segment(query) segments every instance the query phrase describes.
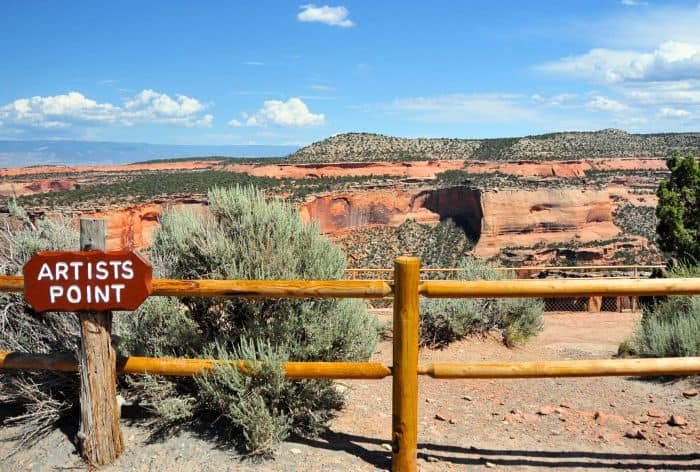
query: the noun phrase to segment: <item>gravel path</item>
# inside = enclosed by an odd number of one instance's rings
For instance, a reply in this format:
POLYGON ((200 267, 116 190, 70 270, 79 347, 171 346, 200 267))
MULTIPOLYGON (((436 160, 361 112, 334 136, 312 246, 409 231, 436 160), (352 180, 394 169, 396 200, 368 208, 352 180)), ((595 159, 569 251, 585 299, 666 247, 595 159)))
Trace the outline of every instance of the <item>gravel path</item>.
MULTIPOLYGON (((502 470, 700 470, 700 396, 691 396, 700 386, 696 377, 665 382, 610 377, 578 379, 481 380, 437 380, 421 377, 419 415, 419 468, 423 471, 498 469, 502 470), (668 424, 673 414, 677 423, 688 423, 680 427, 668 424)), ((341 383, 348 391, 348 406, 331 422, 329 432, 319 439, 294 438, 284 443, 274 460, 258 463, 240 460, 230 451, 189 432, 183 432, 159 442, 149 442, 147 430, 124 419, 123 426, 127 450, 115 465, 101 469, 107 471, 325 471, 363 471, 384 470, 390 467, 391 379, 376 381, 350 381, 341 383)), ((616 352, 617 345, 631 333, 639 315, 627 313, 571 314, 546 314, 546 330, 523 348, 508 349, 492 337, 468 339, 438 351, 421 351, 421 362, 444 360, 527 360, 608 358, 616 352)), ((81 470, 85 468, 65 431, 56 431, 32 448, 18 453, 0 462, 0 470, 81 470)), ((391 341, 383 341, 373 359, 390 364, 391 341)), ((15 445, 2 441, 0 454, 5 454, 15 445)))

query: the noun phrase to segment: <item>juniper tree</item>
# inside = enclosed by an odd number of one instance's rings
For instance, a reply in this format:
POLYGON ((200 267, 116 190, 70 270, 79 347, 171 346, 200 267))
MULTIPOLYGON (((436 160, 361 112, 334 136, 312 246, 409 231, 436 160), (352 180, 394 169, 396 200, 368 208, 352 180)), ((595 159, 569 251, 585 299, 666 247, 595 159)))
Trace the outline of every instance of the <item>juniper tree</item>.
POLYGON ((677 152, 666 164, 671 172, 670 178, 661 182, 656 193, 658 198, 656 213, 658 219, 657 232, 657 240, 661 249, 675 258, 692 263, 700 263, 700 168, 696 159, 691 154, 682 159, 677 152))

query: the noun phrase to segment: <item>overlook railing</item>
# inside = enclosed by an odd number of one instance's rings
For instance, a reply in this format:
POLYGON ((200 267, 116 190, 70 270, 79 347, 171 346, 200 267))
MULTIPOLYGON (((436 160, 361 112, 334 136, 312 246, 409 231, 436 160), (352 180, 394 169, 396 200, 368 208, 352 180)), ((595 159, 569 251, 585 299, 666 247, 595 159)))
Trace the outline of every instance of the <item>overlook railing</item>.
MULTIPOLYGON (((656 269, 664 269, 665 265, 584 265, 580 266, 530 266, 496 267, 497 271, 511 274, 518 278, 534 278, 539 274, 545 272, 555 278, 561 276, 576 278, 586 273, 585 278, 596 278, 600 277, 611 278, 639 278, 650 273, 656 269)), ((375 280, 392 281, 394 269, 390 268, 349 268, 344 271, 349 280, 375 280)), ((444 279, 456 279, 461 269, 457 268, 421 268, 420 272, 422 279, 429 279, 437 275, 444 279)))
MULTIPOLYGON (((381 298, 393 295, 393 361, 391 366, 373 362, 289 362, 284 365, 287 378, 376 379, 392 376, 392 470, 397 471, 416 471, 417 444, 418 376, 424 375, 436 378, 531 378, 554 377, 686 375, 700 373, 700 357, 676 358, 522 362, 435 362, 423 365, 419 364, 419 297, 449 298, 615 296, 700 295, 700 278, 660 279, 557 279, 478 281, 420 281, 420 262, 418 258, 398 257, 395 262, 392 284, 377 280, 309 281, 172 280, 153 280, 153 296, 252 297, 285 298, 381 298)), ((212 367, 212 361, 201 359, 183 359, 130 357, 116 360, 119 372, 132 374, 145 373, 163 375, 192 376, 212 367)), ((74 357, 65 355, 16 353, 1 352, 0 368, 78 371, 78 366, 74 357)), ((21 292, 24 284, 23 277, 0 276, 0 291, 21 292)), ((245 371, 250 364, 243 361, 231 361, 245 371)))

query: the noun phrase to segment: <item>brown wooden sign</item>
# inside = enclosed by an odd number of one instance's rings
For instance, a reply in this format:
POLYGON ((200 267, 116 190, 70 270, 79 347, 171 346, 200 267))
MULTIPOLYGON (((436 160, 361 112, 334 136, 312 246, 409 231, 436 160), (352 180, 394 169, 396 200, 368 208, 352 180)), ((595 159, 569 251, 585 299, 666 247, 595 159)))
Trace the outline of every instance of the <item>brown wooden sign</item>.
POLYGON ((135 251, 79 251, 75 252, 44 252, 36 254, 24 266, 24 295, 27 302, 38 312, 53 311, 83 311, 136 310, 151 293, 152 267, 135 251))

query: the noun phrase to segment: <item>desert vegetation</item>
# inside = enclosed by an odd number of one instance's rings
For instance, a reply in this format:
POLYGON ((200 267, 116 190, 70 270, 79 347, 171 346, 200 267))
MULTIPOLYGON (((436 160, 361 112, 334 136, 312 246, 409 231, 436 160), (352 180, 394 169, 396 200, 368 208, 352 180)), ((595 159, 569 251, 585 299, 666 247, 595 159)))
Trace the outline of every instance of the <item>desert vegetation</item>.
POLYGON ((398 254, 420 256, 422 267, 433 268, 455 267, 459 260, 465 256, 473 246, 473 242, 466 235, 464 231, 448 218, 433 226, 419 223, 414 220, 409 219, 397 227, 381 226, 355 231, 343 239, 343 245, 351 260, 350 266, 354 268, 383 268, 392 267, 394 259, 398 254))
MULTIPOLYGON (((499 330, 505 344, 511 347, 528 339, 542 330, 544 305, 542 299, 524 298, 502 299, 454 299, 426 298, 421 301, 420 337, 422 345, 433 347, 443 347, 454 341, 461 339, 471 334, 484 333, 492 329, 499 330)), ((470 258, 464 258, 459 262, 456 278, 460 280, 497 280, 511 278, 509 273, 498 271, 495 267, 481 260, 470 258)))
POLYGON ((423 160, 439 159, 506 160, 565 160, 601 157, 665 157, 675 151, 700 153, 700 135, 688 133, 646 134, 630 134, 616 129, 608 129, 595 132, 566 132, 522 137, 487 139, 418 138, 410 139, 367 133, 347 133, 337 135, 302 148, 288 157, 290 162, 329 162, 352 161, 357 162, 382 160, 393 161, 416 159, 423 160))
POLYGON ((658 220, 657 232, 659 245, 662 250, 677 259, 687 264, 696 264, 700 262, 700 167, 695 157, 688 155, 682 159, 677 152, 666 164, 671 172, 668 180, 664 179, 660 184, 657 191, 658 203, 656 213, 658 220))
MULTIPOLYGON (((246 453, 255 456, 271 454, 276 444, 292 432, 309 435, 319 431, 344 399, 329 380, 285 381, 281 365, 287 360, 319 360, 334 361, 367 360, 378 341, 378 325, 360 300, 280 299, 251 300, 237 299, 150 298, 137 312, 117 315, 122 355, 183 356, 225 359, 262 360, 253 367, 254 377, 224 365, 196 378, 129 377, 122 386, 122 394, 143 403, 153 414, 156 431, 165 431, 202 421, 216 420, 225 439, 246 453)), ((277 279, 340 279, 347 263, 341 250, 320 234, 317 224, 304 224, 295 209, 278 200, 266 200, 260 190, 245 185, 226 189, 214 188, 209 193, 209 213, 166 212, 151 249, 151 259, 157 276, 184 278, 277 279)), ((24 407, 10 422, 25 424, 21 431, 28 441, 51 429, 62 418, 75 412, 77 398, 77 375, 63 372, 1 372, 0 399, 24 407)), ((70 314, 36 314, 23 302, 21 295, 1 294, 3 332, 0 349, 28 352, 75 352, 78 341, 77 319, 70 314)), ((18 273, 26 259, 39 250, 75 249, 78 234, 67 221, 43 219, 31 224, 13 204, 13 210, 20 219, 16 227, 5 229, 1 268, 4 274, 18 273)))
POLYGON ((87 184, 78 189, 46 193, 20 197, 19 202, 25 207, 70 207, 82 204, 102 204, 139 203, 176 195, 206 195, 209 189, 215 187, 229 187, 239 185, 253 185, 259 188, 273 190, 278 194, 288 195, 291 200, 298 201, 303 199, 309 194, 341 189, 349 185, 367 184, 384 180, 385 176, 358 176, 300 179, 280 179, 269 177, 260 177, 242 173, 214 170, 197 170, 199 171, 156 172, 129 174, 119 174, 111 176, 108 183, 87 184))
MULTIPOLYGON (((39 438, 50 431, 57 423, 75 411, 78 398, 78 375, 52 371, 39 372, 33 371, 16 371, 0 370, 0 402, 14 407, 17 413, 4 422, 9 425, 23 425, 17 432, 16 438, 23 444, 39 438)), ((77 318, 69 313, 36 313, 25 303, 22 294, 0 292, 0 350, 39 353, 75 352, 79 343, 79 328, 77 318)), ((0 275, 13 275, 21 273, 23 264, 35 253, 41 251, 78 250, 78 232, 69 219, 41 219, 33 223, 15 202, 10 202, 12 218, 0 232, 0 275)))
POLYGON ((267 165, 280 164, 284 163, 284 158, 278 157, 236 157, 216 156, 196 157, 195 157, 153 159, 133 162, 132 164, 149 164, 170 163, 199 161, 213 161, 220 164, 263 164, 267 165))
MULTIPOLYGON (((648 303, 644 305, 642 320, 633 337, 621 345, 620 352, 636 354, 642 357, 667 357, 700 356, 700 296, 655 297, 648 303)), ((679 266, 667 272, 669 277, 700 277, 700 266, 679 266)))
MULTIPOLYGON (((467 186, 484 190, 503 189, 535 189, 541 186, 541 178, 525 177, 498 172, 488 173, 472 173, 460 170, 449 170, 436 175, 437 185, 441 187, 458 186, 467 186)), ((560 181, 550 183, 549 188, 557 186, 562 186, 571 185, 565 178, 560 181)))
POLYGON ((653 243, 656 238, 656 232, 657 220, 654 207, 650 206, 632 205, 621 205, 614 211, 613 215, 614 223, 621 229, 624 234, 637 235, 645 237, 648 241, 653 243))
MULTIPOLYGON (((700 242, 698 238, 700 231, 700 168, 696 159, 691 154, 682 159, 679 154, 675 154, 667 163, 670 173, 669 179, 661 182, 657 190, 658 202, 656 213, 658 220, 657 230, 659 245, 669 258, 671 268, 666 275, 671 278, 684 277, 700 277, 700 242)), ((633 353, 645 357, 700 356, 700 296, 674 296, 672 297, 656 297, 644 305, 642 321, 633 337, 621 345, 620 352, 633 353)))
MULTIPOLYGON (((168 299, 152 300, 136 312, 123 318, 122 333, 125 353, 136 355, 256 359, 264 360, 253 378, 231 367, 222 367, 194 380, 169 378, 130 379, 129 386, 150 402, 161 424, 168 425, 207 415, 217 417, 239 447, 251 454, 266 454, 292 431, 303 434, 316 433, 343 400, 328 380, 284 381, 281 364, 287 360, 304 361, 317 360, 334 361, 365 360, 372 354, 377 338, 377 325, 360 300, 268 299, 257 301, 237 299, 216 300, 183 298, 177 302, 168 299)), ((336 279, 342 277, 346 259, 339 248, 320 235, 317 224, 303 224, 297 212, 283 202, 265 199, 261 191, 252 187, 234 187, 229 189, 212 189, 208 195, 210 213, 203 216, 190 212, 169 212, 164 215, 151 249, 152 260, 162 276, 177 278, 278 279, 336 279)))

